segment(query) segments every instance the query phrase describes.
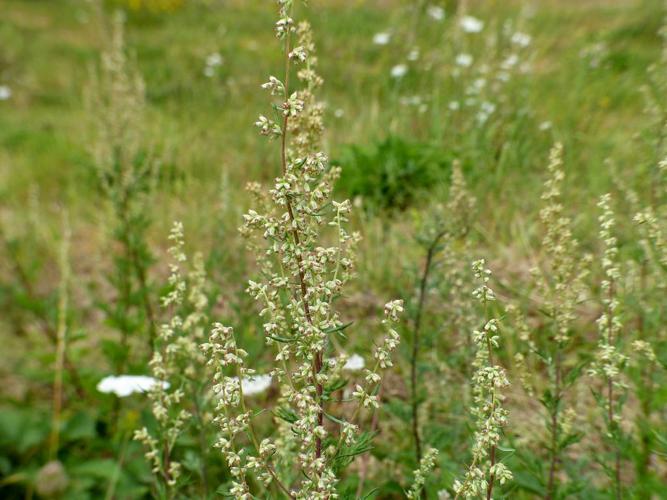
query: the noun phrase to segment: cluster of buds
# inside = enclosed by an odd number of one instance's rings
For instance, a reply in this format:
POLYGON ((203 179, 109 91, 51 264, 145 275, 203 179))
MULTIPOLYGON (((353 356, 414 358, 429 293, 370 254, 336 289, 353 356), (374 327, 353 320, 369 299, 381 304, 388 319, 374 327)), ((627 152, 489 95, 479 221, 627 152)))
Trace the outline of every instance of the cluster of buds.
MULTIPOLYGON (((472 461, 462 480, 455 481, 454 488, 457 498, 461 497, 470 498, 485 495, 489 496, 495 482, 503 484, 512 479, 512 472, 501 462, 497 461, 496 451, 502 437, 502 429, 508 424, 508 412, 501 406, 505 398, 501 391, 510 385, 504 369, 500 366, 493 363, 493 351, 499 347, 499 321, 495 318, 487 318, 482 329, 473 331, 473 341, 477 348, 475 360, 473 364, 475 369, 472 380, 472 386, 474 402, 471 412, 475 419, 474 442, 472 448, 472 461)), ((491 273, 485 266, 484 260, 477 260, 472 265, 474 275, 479 284, 473 294, 487 312, 490 302, 495 301, 495 295, 488 285, 491 273)))

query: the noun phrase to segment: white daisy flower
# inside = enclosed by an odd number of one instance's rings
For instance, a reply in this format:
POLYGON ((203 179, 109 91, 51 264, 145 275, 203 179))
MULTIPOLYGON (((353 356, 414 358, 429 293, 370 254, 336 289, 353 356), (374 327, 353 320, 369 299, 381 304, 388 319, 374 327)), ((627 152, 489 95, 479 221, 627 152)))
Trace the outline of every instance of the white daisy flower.
POLYGON ((352 354, 354 355, 350 356, 343 367, 343 370, 350 371, 359 371, 365 367, 365 361, 363 357, 357 354, 352 354))
POLYGON ((206 61, 206 65, 212 67, 221 66, 223 62, 223 58, 220 54, 216 52, 217 53, 212 53, 207 56, 206 61))
POLYGON ((463 67, 467 67, 471 66, 473 61, 473 57, 469 54, 465 53, 462 53, 457 55, 455 60, 456 64, 463 67))
MULTIPOLYGON (((149 376, 122 375, 118 376, 108 376, 102 379, 97 385, 97 391, 104 393, 112 393, 119 397, 126 397, 134 393, 144 393, 160 382, 154 378, 149 376)), ((166 382, 163 382, 163 386, 166 390, 170 385, 166 382)))
POLYGON ((501 63, 501 67, 504 69, 510 69, 515 66, 519 61, 519 57, 515 54, 511 54, 501 63))
POLYGON ((433 19, 437 21, 440 21, 444 20, 445 16, 445 10, 441 6, 433 5, 429 5, 427 9, 427 14, 433 19))
POLYGON ((517 32, 512 35, 511 39, 512 43, 513 43, 521 47, 526 47, 530 45, 532 39, 530 35, 521 32, 517 32))
POLYGON ((245 377, 241 380, 241 385, 244 396, 250 396, 254 395, 259 394, 266 391, 270 387, 272 379, 270 375, 253 375, 255 376, 245 377))
POLYGON ((402 77, 407 73, 408 69, 407 65, 403 64, 400 64, 393 66, 390 73, 393 78, 400 78, 402 77))
POLYGON ((480 105, 480 109, 476 117, 479 123, 482 124, 486 122, 490 116, 495 110, 496 108, 495 104, 485 101, 480 105))
POLYGON ((483 21, 472 16, 465 16, 460 20, 460 25, 465 32, 470 33, 477 33, 481 32, 484 26, 483 21))
POLYGON ((494 112, 496 108, 495 104, 486 101, 481 104, 481 109, 484 113, 489 114, 490 114, 494 112))
POLYGON ((373 42, 376 46, 377 45, 383 46, 388 44, 391 38, 391 34, 387 32, 378 32, 380 33, 376 33, 373 37, 373 42))
POLYGON ((12 92, 9 86, 5 85, 0 85, 0 101, 8 100, 11 96, 12 92))

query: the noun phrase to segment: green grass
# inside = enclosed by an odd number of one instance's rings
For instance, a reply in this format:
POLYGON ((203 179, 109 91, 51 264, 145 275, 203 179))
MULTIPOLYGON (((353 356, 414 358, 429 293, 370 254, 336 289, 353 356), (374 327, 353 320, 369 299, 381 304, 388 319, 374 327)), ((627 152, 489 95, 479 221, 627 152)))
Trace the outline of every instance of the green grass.
MULTIPOLYGON (((412 236, 414 221, 442 196, 454 157, 461 159, 468 183, 479 202, 478 220, 470 237, 477 255, 487 255, 508 299, 526 300, 523 283, 539 255, 538 213, 549 149, 555 140, 564 142, 568 211, 575 219, 577 236, 587 252, 598 249, 596 200, 611 189, 623 200, 616 181, 643 194, 652 186, 653 151, 642 139, 649 125, 641 90, 647 81, 647 68, 658 61, 662 44, 657 34, 662 22, 660 0, 540 0, 522 28, 531 34, 532 70, 509 83, 510 106, 496 123, 478 129, 449 117, 448 103, 459 89, 448 73, 451 19, 442 24, 424 18, 413 33, 412 19, 405 19, 405 0, 310 0, 310 15, 319 51, 319 70, 325 79, 322 98, 327 102, 325 148, 330 156, 350 169, 339 186, 340 196, 357 195, 368 205, 385 192, 378 166, 391 170, 391 159, 413 159, 429 177, 400 183, 410 193, 404 206, 356 210, 351 224, 365 234, 360 247, 359 278, 345 301, 345 316, 362 316, 361 327, 375 328, 369 317, 384 298, 411 292, 421 253, 412 236), (390 77, 391 67, 406 60, 410 35, 422 56, 400 82, 390 77), (582 54, 598 43, 605 49, 596 68, 582 54), (390 46, 373 45, 373 34, 389 30, 394 34, 390 46), (424 113, 400 102, 417 94, 426 100, 424 113), (434 70, 423 70, 424 60, 433 61, 434 70)), ((0 419, 25 421, 24 437, 0 435, 0 443, 15 443, 22 471, 34 475, 41 440, 39 418, 48 418, 52 353, 42 340, 29 309, 43 307, 52 321, 58 278, 56 261, 62 208, 68 207, 73 229, 74 317, 71 321, 87 338, 75 355, 90 389, 104 371, 98 347, 112 332, 94 305, 107 291, 101 277, 109 270, 109 212, 98 189, 89 149, 91 124, 83 99, 91 70, 96 67, 103 38, 86 3, 75 0, 4 0, 0 20, 0 85, 9 85, 13 97, 0 103, 0 227, 16 245, 43 304, 10 303, 0 322, 0 341, 12 347, 0 356, 0 383, 13 389, 0 392, 0 406, 15 408, 0 419), (15 316, 26 319, 27 332, 14 332, 15 316)), ((236 321, 250 353, 262 356, 261 323, 242 288, 253 267, 235 230, 251 200, 242 188, 250 181, 270 182, 280 169, 276 144, 260 138, 252 124, 266 110, 267 96, 259 88, 268 75, 281 73, 279 46, 271 31, 275 15, 273 3, 265 0, 187 1, 182 9, 162 14, 129 13, 126 29, 129 50, 146 82, 148 138, 163 161, 163 175, 151 209, 154 220, 148 235, 158 261, 153 270, 156 283, 167 275, 163 257, 172 220, 184 221, 188 247, 205 252, 220 300, 215 311, 236 321), (218 51, 225 60, 211 79, 204 75, 205 58, 218 51), (227 205, 221 202, 221 178, 228 180, 227 205)), ((67 438, 73 474, 89 455, 96 457, 76 491, 88 491, 85 478, 96 481, 124 446, 110 429, 91 430, 87 420, 67 438), (100 438, 92 444, 84 440, 92 434, 100 438)), ((471 11, 490 25, 520 16, 520 0, 471 2, 471 11)), ((434 438, 451 453, 443 460, 449 472, 462 464, 449 461, 461 452, 462 424, 446 436, 434 425, 434 438)), ((0 262, 0 305, 14 298, 15 278, 11 261, 0 262)), ((134 488, 146 483, 147 473, 135 446, 130 454, 136 459, 121 481, 134 488)), ((409 463, 409 452, 380 448, 390 462, 409 463)), ((629 230, 621 238, 623 256, 634 254, 637 246, 629 230)), ((632 214, 626 201, 621 201, 621 227, 626 231, 632 214)), ((107 400, 90 418, 97 423, 113 409, 107 400)), ((0 497, 9 468, 0 452, 0 497)), ((129 430, 142 417, 133 409, 126 424, 129 430)), ((476 44, 471 50, 481 57, 485 49, 476 44)), ((395 404, 388 411, 399 415, 404 409, 395 404)), ((367 345, 363 337, 352 344, 367 345)))
MULTIPOLYGON (((129 18, 128 43, 146 80, 154 140, 163 149, 173 151, 180 169, 202 186, 217 180, 222 165, 227 165, 237 185, 249 178, 270 178, 275 171, 271 150, 252 134, 251 123, 262 108, 261 93, 256 92, 265 75, 278 70, 275 44, 270 35, 271 11, 258 2, 234 2, 206 7, 193 3, 180 11, 144 19, 129 18), (226 60, 214 79, 203 76, 204 57, 218 50, 226 60)), ((635 151, 633 136, 642 126, 640 87, 645 80, 645 67, 657 57, 659 17, 650 3, 545 3, 529 23, 537 55, 536 74, 531 77, 526 106, 538 119, 553 121, 555 135, 566 142, 569 166, 594 193, 606 188, 603 160, 613 156, 621 164, 635 151), (609 46, 606 64, 596 70, 588 69, 578 53, 589 44, 601 40, 609 46)), ((10 2, 0 28, 2 75, 14 90, 15 98, 2 104, 0 142, 21 175, 12 177, 11 198, 24 198, 31 183, 39 182, 51 200, 57 200, 81 167, 86 153, 86 122, 82 100, 89 67, 94 64, 100 40, 87 11, 76 2, 10 2)), ((400 57, 396 47, 384 48, 371 44, 372 34, 392 27, 392 5, 354 4, 346 7, 345 3, 319 6, 313 22, 321 52, 321 70, 326 80, 325 95, 331 111, 340 108, 347 113, 342 120, 328 114, 330 152, 334 158, 345 143, 366 144, 370 139, 386 137, 396 118, 402 133, 424 135, 424 125, 401 123, 402 110, 392 99, 393 86, 387 71, 400 57)), ((545 156, 548 140, 542 140, 543 151, 532 151, 523 161, 532 179, 539 180, 540 158, 545 156)), ((513 189, 515 165, 503 168, 502 177, 509 173, 508 189, 513 189)), ((74 187, 83 196, 91 190, 78 185, 74 187)), ((495 8, 487 6, 478 10, 482 14, 495 8)), ((428 112, 437 122, 438 110, 428 112)), ((496 8, 500 11, 511 11, 512 7, 496 8)))

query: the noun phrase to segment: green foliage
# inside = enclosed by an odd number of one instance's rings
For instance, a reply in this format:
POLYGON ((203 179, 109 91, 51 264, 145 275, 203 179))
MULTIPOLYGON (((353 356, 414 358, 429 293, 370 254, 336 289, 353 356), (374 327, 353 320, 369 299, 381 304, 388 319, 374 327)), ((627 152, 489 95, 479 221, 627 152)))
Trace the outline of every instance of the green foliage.
POLYGON ((342 150, 336 162, 343 167, 343 172, 337 188, 343 195, 352 199, 359 199, 364 209, 372 213, 396 210, 404 210, 414 204, 420 197, 425 196, 445 178, 449 176, 452 157, 436 145, 411 141, 398 136, 392 135, 370 145, 351 145, 342 150))

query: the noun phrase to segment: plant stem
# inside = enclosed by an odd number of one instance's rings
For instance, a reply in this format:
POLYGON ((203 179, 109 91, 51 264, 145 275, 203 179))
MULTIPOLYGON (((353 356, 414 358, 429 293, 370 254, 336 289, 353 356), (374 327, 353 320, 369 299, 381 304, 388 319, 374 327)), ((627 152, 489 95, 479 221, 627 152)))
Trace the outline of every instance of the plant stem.
MULTIPOLYGON (((119 208, 122 225, 122 242, 125 249, 127 259, 132 267, 139 286, 139 292, 147 323, 149 335, 148 341, 150 356, 154 351, 154 345, 157 334, 156 329, 155 313, 148 292, 148 282, 145 263, 141 260, 136 248, 132 241, 133 239, 130 234, 130 229, 132 224, 128 218, 128 201, 124 199, 119 208)), ((128 277, 127 280, 127 296, 128 306, 131 302, 129 298, 132 286, 128 277)))
MULTIPOLYGON (((362 494, 368 471, 368 467, 369 455, 367 454, 362 457, 362 463, 360 464, 359 481, 355 496, 355 498, 360 498, 362 494)), ((377 431, 379 423, 379 412, 374 410, 372 417, 370 431, 372 435, 377 431)), ((378 402, 381 403, 384 390, 384 386, 380 385, 377 396, 378 398, 378 402)))
MULTIPOLYGON (((612 378, 608 376, 607 381, 608 412, 607 416, 608 420, 608 428, 614 440, 614 448, 613 453, 615 458, 614 465, 614 487, 616 499, 619 500, 622 498, 621 487, 621 474, 620 469, 621 463, 620 450, 615 437, 614 407, 614 399, 613 382, 612 378)), ((607 329, 608 333, 607 344, 612 345, 615 340, 613 336, 613 309, 612 305, 614 298, 614 281, 610 279, 608 295, 609 304, 607 314, 607 329)))
MULTIPOLYGON (((492 500, 492 493, 494 485, 494 474, 492 473, 489 478, 487 489, 486 498, 488 500, 492 500)), ((492 446, 490 453, 491 467, 495 466, 496 456, 496 447, 492 446)))
POLYGON ((146 274, 146 267, 140 262, 136 252, 132 247, 130 253, 131 260, 135 269, 141 292, 142 301, 148 324, 149 334, 149 343, 151 356, 154 349, 154 342, 156 338, 156 328, 155 315, 148 291, 148 282, 146 274))
MULTIPOLYGON (((318 380, 318 375, 322 369, 323 361, 323 353, 319 350, 315 355, 313 362, 312 376, 316 391, 319 409, 318 414, 318 426, 323 426, 324 412, 322 397, 323 393, 323 386, 318 380)), ((308 287, 303 266, 303 260, 301 254, 297 252, 296 257, 298 269, 299 284, 304 313, 306 319, 311 326, 313 322, 308 300, 308 287)), ((284 51, 285 72, 284 85, 284 97, 288 100, 289 94, 290 57, 289 56, 291 45, 291 30, 289 27, 285 36, 284 51)), ((285 113, 282 129, 281 140, 281 166, 283 175, 287 174, 287 137, 289 121, 289 113, 285 113)), ((287 196, 286 203, 295 247, 300 247, 300 240, 299 231, 295 219, 291 200, 287 196)), ((316 458, 320 458, 322 454, 322 439, 317 435, 315 445, 315 452, 316 458)))
POLYGON ((412 430, 415 447, 416 462, 419 463, 422 456, 422 446, 419 428, 419 418, 418 414, 419 406, 417 384, 417 368, 419 355, 421 326, 422 318, 426 300, 426 294, 428 287, 428 280, 433 264, 434 258, 437 252, 437 246, 446 233, 445 231, 441 231, 434 238, 428 248, 419 286, 419 294, 417 308, 415 315, 412 345, 412 351, 410 361, 411 406, 412 414, 412 430))
POLYGON ((54 372, 55 371, 53 391, 53 410, 52 427, 50 439, 50 452, 51 460, 56 460, 58 451, 59 444, 62 404, 63 380, 63 370, 65 357, 66 347, 67 313, 68 305, 68 286, 70 275, 69 258, 70 234, 70 230, 66 212, 63 218, 63 237, 61 245, 60 264, 60 279, 58 313, 58 321, 56 341, 56 352, 54 372))
POLYGON ((551 440, 550 461, 549 476, 547 488, 546 500, 551 500, 554 498, 556 489, 556 474, 560 456, 558 448, 560 426, 559 422, 560 404, 562 395, 561 392, 562 366, 562 353, 560 341, 556 340, 557 343, 555 355, 555 359, 553 387, 553 406, 551 410, 551 419, 550 426, 551 440))
MULTIPOLYGON (((290 492, 289 490, 278 477, 276 472, 269 462, 265 459, 264 464, 265 468, 273 478, 275 483, 285 494, 290 499, 294 500, 295 498, 290 492)), ((248 425, 249 435, 255 449, 259 455, 260 445, 252 420, 249 420, 248 425)), ((244 414, 248 412, 245 403, 245 398, 243 392, 242 384, 239 384, 240 402, 241 410, 244 414)), ((236 371, 237 380, 241 380, 242 376, 237 364, 236 371)), ((224 408, 225 414, 229 419, 229 413, 227 407, 224 408)))
MULTIPOLYGON (((486 496, 487 500, 491 500, 494 483, 494 473, 490 473, 488 483, 486 496)), ((486 342, 488 353, 488 360, 489 366, 493 366, 493 354, 491 342, 487 334, 486 338, 486 342)), ((489 453, 490 459, 490 469, 494 468, 496 461, 496 446, 492 445, 489 453)), ((493 385, 491 395, 492 401, 491 414, 495 413, 496 399, 495 387, 493 385)), ((488 302, 485 298, 484 303, 485 318, 488 318, 488 302)))
MULTIPOLYGON (((655 369, 655 360, 642 367, 639 377, 638 386, 639 384, 638 396, 640 400, 641 413, 641 417, 638 421, 638 431, 641 441, 641 450, 638 462, 636 468, 640 486, 639 495, 649 496, 649 489, 645 486, 648 476, 652 451, 652 435, 650 431, 650 426, 651 414, 654 392, 653 377, 653 373, 655 369)), ((638 315, 638 333, 639 339, 645 341, 646 337, 646 324, 643 311, 640 307, 640 311, 638 315)), ((647 291, 647 260, 642 260, 640 291, 647 291)), ((643 297, 640 300, 640 306, 643 306, 644 302, 643 297)))
POLYGON ((425 302, 426 290, 434 253, 434 247, 430 246, 428 250, 420 282, 418 304, 415 317, 412 347, 412 352, 410 361, 411 365, 411 395, 412 417, 412 430, 415 447, 416 462, 419 463, 422 457, 421 442, 419 427, 417 383, 417 370, 420 342, 421 321, 425 302))
POLYGON ((199 432, 198 433, 199 443, 202 456, 200 471, 201 479, 202 483, 203 497, 208 498, 209 487, 208 484, 207 459, 207 454, 208 448, 205 431, 206 427, 200 408, 200 403, 201 395, 196 393, 194 400, 194 414, 197 420, 198 428, 199 432))
POLYGON ((120 476, 125 459, 127 449, 129 441, 129 435, 127 435, 122 438, 121 450, 120 455, 116 463, 105 494, 105 500, 114 500, 116 486, 120 477, 120 476))

